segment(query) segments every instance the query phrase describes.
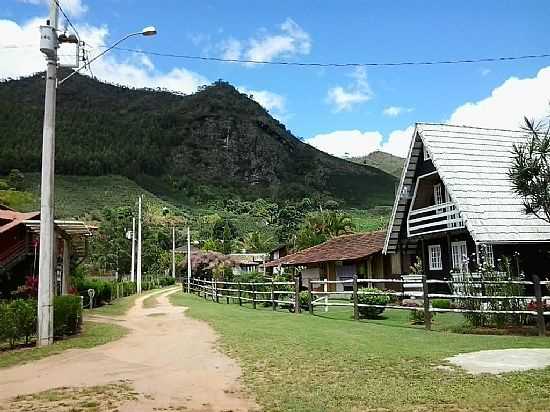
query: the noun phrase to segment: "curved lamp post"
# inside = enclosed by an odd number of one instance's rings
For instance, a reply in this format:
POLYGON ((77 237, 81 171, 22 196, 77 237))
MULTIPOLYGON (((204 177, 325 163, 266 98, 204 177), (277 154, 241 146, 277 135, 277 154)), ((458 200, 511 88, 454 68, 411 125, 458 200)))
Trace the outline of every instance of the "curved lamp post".
POLYGON ((101 57, 124 41, 131 37, 143 35, 144 36, 153 36, 157 34, 157 29, 153 26, 147 26, 143 30, 139 32, 131 33, 122 38, 116 42, 99 54, 90 60, 82 67, 74 71, 69 75, 60 81, 58 84, 59 85, 63 84, 64 82, 74 75, 78 73, 83 69, 90 65, 93 62, 101 57))

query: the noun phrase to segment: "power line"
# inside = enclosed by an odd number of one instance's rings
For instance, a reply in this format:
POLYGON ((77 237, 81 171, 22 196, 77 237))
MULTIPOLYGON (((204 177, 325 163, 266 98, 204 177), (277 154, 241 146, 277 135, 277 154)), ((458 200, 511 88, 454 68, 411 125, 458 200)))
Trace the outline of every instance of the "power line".
POLYGON ((301 66, 306 67, 385 67, 408 66, 467 64, 490 62, 499 62, 546 58, 550 57, 550 54, 536 54, 516 56, 493 57, 473 59, 433 60, 435 61, 411 61, 389 62, 369 62, 333 63, 286 61, 273 61, 242 59, 231 59, 191 55, 168 53, 119 47, 115 47, 117 50, 161 57, 179 58, 193 60, 221 62, 233 63, 267 65, 301 66))
MULTIPOLYGON (((513 61, 550 58, 550 53, 522 55, 518 56, 512 56, 492 57, 473 59, 452 59, 448 60, 416 61, 380 62, 350 62, 346 63, 330 62, 325 63, 321 62, 278 61, 272 61, 245 59, 231 59, 192 55, 171 53, 119 47, 114 47, 114 49, 121 51, 160 57, 178 58, 192 60, 247 64, 290 66, 313 67, 386 67, 409 66, 451 65, 456 64, 468 64, 513 61)), ((4 50, 35 47, 37 45, 8 45, 4 46, 0 46, 0 50, 4 50)), ((92 49, 107 49, 107 46, 98 46, 88 48, 92 49)), ((73 25, 69 23, 73 29, 73 25)))
POLYGON ((63 9, 60 4, 58 0, 54 0, 58 8, 61 12, 69 25, 74 31, 77 38, 80 43, 81 40, 78 31, 71 21, 68 16, 63 9))

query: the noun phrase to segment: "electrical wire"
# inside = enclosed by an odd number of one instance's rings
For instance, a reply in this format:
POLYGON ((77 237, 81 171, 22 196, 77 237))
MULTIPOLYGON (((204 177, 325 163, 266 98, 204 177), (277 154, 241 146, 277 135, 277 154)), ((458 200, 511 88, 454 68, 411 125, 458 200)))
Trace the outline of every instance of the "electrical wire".
MULTIPOLYGON (((243 59, 231 59, 183 54, 169 53, 138 49, 119 47, 112 48, 119 51, 161 57, 177 58, 210 62, 219 62, 245 64, 288 66, 313 67, 334 67, 338 68, 349 67, 387 67, 410 66, 421 66, 444 65, 467 64, 513 61, 550 58, 550 53, 521 55, 515 56, 490 57, 474 59, 453 59, 447 60, 417 61, 379 62, 350 62, 346 63, 330 62, 325 63, 320 62, 280 61, 274 61, 243 59)), ((36 45, 8 45, 6 46, 0 46, 0 50, 6 50, 22 48, 36 47, 36 45)), ((89 49, 107 49, 107 46, 91 47, 88 43, 89 49)), ((74 30, 74 26, 70 23, 71 26, 74 30)))
POLYGON ((58 0, 55 0, 55 2, 58 8, 66 20, 69 25, 74 31, 77 38, 80 43, 81 40, 80 36, 78 32, 78 31, 71 21, 68 16, 63 9, 60 4, 58 0))
POLYGON ((119 47, 115 47, 116 50, 154 56, 188 59, 193 60, 209 61, 247 64, 270 65, 301 66, 310 67, 384 67, 407 66, 443 65, 460 64, 467 64, 489 62, 498 62, 546 58, 550 57, 550 53, 542 54, 535 54, 516 56, 492 57, 473 59, 438 60, 430 61, 411 61, 389 62, 367 62, 335 63, 284 61, 271 61, 243 59, 231 59, 191 55, 168 53, 119 47))

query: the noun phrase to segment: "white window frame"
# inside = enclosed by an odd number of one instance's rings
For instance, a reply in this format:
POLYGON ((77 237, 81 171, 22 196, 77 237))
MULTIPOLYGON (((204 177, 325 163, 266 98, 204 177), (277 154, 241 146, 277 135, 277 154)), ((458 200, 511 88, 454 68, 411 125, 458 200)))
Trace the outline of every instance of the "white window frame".
POLYGON ((441 247, 440 245, 429 245, 428 247, 428 251, 429 269, 432 270, 443 270, 442 252, 441 247))
POLYGON ((452 269, 458 269, 462 273, 468 273, 469 271, 468 265, 466 261, 468 258, 467 241, 455 241, 451 243, 452 269))
POLYGON ((493 245, 491 244, 485 244, 485 263, 494 268, 495 266, 494 254, 493 249, 493 245))
POLYGON ((426 160, 431 160, 431 158, 429 153, 425 144, 423 144, 423 158, 426 162, 426 160))

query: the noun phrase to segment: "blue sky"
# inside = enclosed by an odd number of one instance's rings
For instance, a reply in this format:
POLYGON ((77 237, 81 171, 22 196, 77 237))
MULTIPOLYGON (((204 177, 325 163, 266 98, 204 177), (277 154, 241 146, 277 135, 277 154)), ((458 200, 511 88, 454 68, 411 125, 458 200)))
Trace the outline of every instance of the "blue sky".
MULTIPOLYGON (((154 38, 134 38, 125 43, 127 47, 164 52, 206 56, 325 62, 383 62, 491 57, 549 53, 550 1, 392 1, 318 1, 280 0, 276 1, 114 0, 66 0, 61 2, 90 44, 108 45, 127 33, 151 24, 157 27, 159 35, 154 38)), ((380 147, 401 155, 406 147, 411 125, 418 121, 442 122, 451 120, 495 127, 515 127, 523 114, 538 116, 545 115, 550 100, 549 67, 550 58, 496 63, 390 68, 305 68, 206 62, 160 57, 143 58, 138 55, 115 51, 108 59, 98 64, 95 75, 107 80, 139 86, 154 85, 190 92, 200 84, 222 78, 251 93, 298 136, 328 152, 361 154, 380 147), (395 138, 391 145, 386 144, 393 132, 395 138), (463 107, 469 102, 475 107, 463 107)), ((4 0, 0 8, 0 34, 5 45, 26 45, 34 39, 38 18, 47 14, 46 0, 4 0)), ((0 77, 14 77, 42 69, 43 61, 39 53, 23 56, 20 51, 0 50, 0 77)))

